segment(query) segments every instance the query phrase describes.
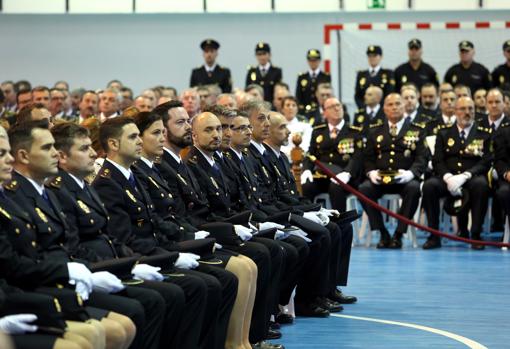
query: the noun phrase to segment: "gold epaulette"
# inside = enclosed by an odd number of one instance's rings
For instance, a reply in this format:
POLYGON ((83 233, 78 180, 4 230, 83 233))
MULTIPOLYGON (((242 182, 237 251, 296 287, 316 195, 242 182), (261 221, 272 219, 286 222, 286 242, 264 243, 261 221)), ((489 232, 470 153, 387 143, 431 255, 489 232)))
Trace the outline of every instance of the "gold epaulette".
POLYGON ((483 127, 481 126, 479 126, 478 125, 477 130, 489 133, 493 132, 492 131, 492 129, 483 127))
POLYGON ((56 176, 55 178, 51 179, 48 183, 48 185, 55 188, 60 189, 62 184, 62 177, 60 176, 56 176))
POLYGON ((510 126, 510 122, 507 122, 503 123, 499 126, 503 128, 506 127, 510 126))
POLYGON ((426 124, 424 123, 412 122, 411 124, 414 126, 424 129, 426 126, 426 124))
POLYGON ((111 177, 111 173, 109 169, 107 168, 104 169, 99 172, 99 175, 101 178, 105 178, 110 179, 111 177))
POLYGON ((382 126, 384 124, 382 120, 378 119, 376 123, 374 124, 370 124, 369 127, 372 128, 382 126))
POLYGON ((188 159, 188 163, 189 162, 193 164, 196 165, 198 160, 196 155, 188 159))
POLYGON ((350 129, 355 130, 359 132, 361 132, 363 129, 363 127, 359 126, 350 125, 349 127, 350 129))
POLYGON ((318 159, 313 155, 308 154, 307 156, 311 161, 315 161, 318 159))
POLYGON ((325 124, 321 124, 319 125, 318 125, 312 128, 315 129, 313 130, 324 128, 328 126, 325 124))
POLYGON ((15 180, 13 180, 8 183, 4 185, 4 188, 11 191, 16 191, 18 189, 19 185, 19 183, 15 180))

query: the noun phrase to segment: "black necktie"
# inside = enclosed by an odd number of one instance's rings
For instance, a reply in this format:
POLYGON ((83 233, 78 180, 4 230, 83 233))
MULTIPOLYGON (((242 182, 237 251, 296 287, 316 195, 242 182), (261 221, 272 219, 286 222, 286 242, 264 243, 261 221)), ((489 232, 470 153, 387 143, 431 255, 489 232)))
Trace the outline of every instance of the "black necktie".
POLYGON ((134 176, 131 172, 128 180, 131 186, 135 189, 136 189, 136 181, 134 176))
POLYGON ((85 194, 89 199, 93 199, 91 194, 90 191, 89 187, 88 187, 86 183, 83 188, 83 190, 85 194))
POLYGON ((493 134, 496 130, 496 128, 495 123, 492 123, 490 126, 490 127, 492 131, 493 134))
POLYGON ((49 204, 50 204, 50 202, 48 194, 46 190, 45 189, 43 190, 41 195, 44 200, 49 204))
POLYGON ((465 139, 465 132, 463 129, 460 133, 460 138, 462 143, 464 143, 465 139))

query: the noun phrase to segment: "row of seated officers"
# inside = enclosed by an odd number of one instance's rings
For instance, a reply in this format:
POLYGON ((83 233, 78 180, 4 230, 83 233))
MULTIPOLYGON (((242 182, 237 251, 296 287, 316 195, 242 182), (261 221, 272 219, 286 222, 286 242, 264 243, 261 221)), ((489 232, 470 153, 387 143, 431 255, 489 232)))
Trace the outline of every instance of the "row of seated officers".
POLYGON ((284 116, 269 110, 264 102, 249 102, 239 112, 217 107, 196 116, 192 122, 179 101, 169 101, 148 112, 110 118, 91 130, 71 122, 49 123, 45 120, 31 120, 18 123, 6 131, 0 127, 0 233, 0 267, 4 301, 0 309, 0 328, 10 334, 17 348, 284 348, 266 340, 280 338, 279 323, 292 323, 294 317, 282 311, 295 289, 296 315, 320 317, 342 310, 341 304, 356 303, 356 297, 344 295, 337 287, 347 285, 352 235, 350 221, 334 210, 327 210, 299 195, 286 156, 279 149, 288 135, 284 116), (29 299, 41 307, 22 308, 29 299), (103 166, 94 172, 99 151, 103 166), (189 150, 183 159, 180 154, 185 147, 189 150))
MULTIPOLYGON (((487 114, 475 113, 475 104, 469 95, 458 97, 453 89, 446 89, 441 92, 438 113, 417 106, 417 92, 415 86, 403 86, 401 94, 390 93, 377 113, 369 116, 365 113, 356 114, 353 126, 345 121, 341 102, 333 97, 324 102, 324 123, 313 128, 308 152, 311 157, 322 161, 342 182, 347 183, 374 201, 386 194, 400 194, 402 201, 398 213, 412 220, 419 205, 420 199, 430 228, 438 229, 441 210, 440 199, 445 198, 444 209, 448 214, 458 216, 459 228, 458 234, 462 237, 479 240, 490 197, 494 197, 492 211, 504 217, 510 215, 509 198, 510 166, 509 155, 510 117, 504 113, 503 92, 496 88, 490 89, 486 96, 487 114), (415 110, 407 110, 409 97, 414 100, 415 110), (468 215, 470 211, 472 220, 468 231, 468 215)), ((329 192, 333 207, 340 211, 345 210, 348 192, 327 177, 312 161, 307 161, 301 180, 305 197, 312 197, 322 192, 329 192)), ((384 223, 382 213, 371 206, 361 203, 368 216, 371 229, 382 233, 377 248, 402 248, 402 235, 406 233, 407 225, 400 220, 391 237, 384 223)), ((441 239, 432 233, 422 248, 428 249, 441 247, 441 239)), ((472 249, 483 249, 485 245, 473 242, 472 249)))

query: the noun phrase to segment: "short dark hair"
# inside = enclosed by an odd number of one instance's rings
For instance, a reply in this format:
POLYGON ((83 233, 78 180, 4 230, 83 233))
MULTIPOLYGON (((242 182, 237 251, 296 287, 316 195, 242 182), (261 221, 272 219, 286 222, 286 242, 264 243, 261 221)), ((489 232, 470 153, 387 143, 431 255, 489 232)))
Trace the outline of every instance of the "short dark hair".
POLYGON ((225 117, 235 117, 237 113, 237 110, 232 110, 226 107, 219 105, 213 105, 215 106, 210 106, 205 108, 202 112, 209 112, 217 116, 218 117, 222 116, 225 117))
MULTIPOLYGON (((57 85, 60 84, 64 84, 66 87, 67 92, 69 89, 69 84, 68 82, 63 80, 58 80, 60 81, 55 82, 54 87, 55 89, 57 85)), ((61 90, 60 87, 59 90, 61 90)))
POLYGON ((38 103, 34 105, 33 104, 25 107, 21 109, 17 115, 16 120, 17 124, 25 123, 30 121, 34 121, 32 119, 32 112, 36 109, 48 109, 43 105, 39 103, 38 103))
POLYGON ((289 85, 287 83, 280 81, 281 82, 277 82, 274 86, 276 87, 279 86, 284 88, 289 91, 290 91, 289 85))
POLYGON ((49 129, 49 125, 47 120, 38 120, 34 121, 29 121, 17 124, 8 130, 8 134, 11 147, 11 153, 14 154, 20 149, 24 149, 28 150, 31 148, 33 141, 33 131, 36 129, 49 129))
POLYGON ((128 92, 130 94, 130 98, 133 99, 133 92, 131 88, 127 87, 125 87, 123 86, 120 90, 121 94, 123 92, 128 92))
POLYGON ((25 80, 18 80, 14 85, 15 91, 27 90, 31 90, 32 88, 32 87, 29 81, 25 80))
POLYGON ((32 89, 32 93, 35 92, 41 92, 45 91, 49 93, 50 91, 48 87, 44 86, 37 86, 32 89))
POLYGON ((141 135, 143 135, 144 131, 148 129, 153 123, 157 121, 162 120, 162 117, 158 114, 151 112, 140 112, 135 116, 133 117, 134 121, 137 126, 139 130, 141 135))
POLYGON ((298 103, 297 99, 293 96, 287 96, 283 98, 281 102, 281 107, 283 108, 284 105, 286 101, 290 100, 291 101, 295 102, 297 105, 298 103))
POLYGON ((424 84, 423 84, 420 89, 421 90, 423 90, 423 88, 433 87, 436 91, 437 94, 438 86, 434 83, 429 82, 424 84))
POLYGON ((19 90, 16 94, 16 99, 17 103, 19 101, 19 97, 24 94, 31 93, 31 90, 23 89, 19 90))
POLYGON ((71 147, 73 146, 75 138, 84 138, 89 136, 89 132, 88 129, 75 123, 69 122, 63 122, 54 126, 51 130, 51 132, 55 140, 55 149, 63 151, 68 154, 71 147))
POLYGON ((83 99, 86 94, 93 94, 97 96, 99 95, 94 91, 92 90, 87 90, 83 92, 80 97, 80 101, 81 103, 83 99))
POLYGON ((167 122, 169 121, 169 117, 168 112, 172 109, 176 108, 183 107, 183 106, 182 102, 176 100, 173 100, 166 102, 159 105, 151 111, 156 114, 157 114, 161 117, 166 129, 167 122))
POLYGON ((133 119, 125 116, 119 116, 121 117, 110 118, 101 124, 99 131, 99 138, 101 145, 105 152, 108 152, 109 148, 108 147, 108 140, 111 138, 119 138, 122 134, 122 128, 126 125, 133 123, 135 123, 133 119))

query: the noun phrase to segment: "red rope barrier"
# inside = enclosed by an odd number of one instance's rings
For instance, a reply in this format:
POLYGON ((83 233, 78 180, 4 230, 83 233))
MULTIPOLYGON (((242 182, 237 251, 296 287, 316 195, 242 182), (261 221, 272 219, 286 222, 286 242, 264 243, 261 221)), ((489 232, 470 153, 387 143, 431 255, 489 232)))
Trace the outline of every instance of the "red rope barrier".
POLYGON ((337 178, 335 174, 331 171, 319 161, 315 160, 314 162, 327 176, 331 178, 345 190, 354 195, 360 200, 369 205, 385 213, 390 216, 407 224, 435 235, 457 241, 473 244, 487 245, 488 246, 505 247, 510 248, 510 243, 495 242, 489 241, 474 240, 461 237, 445 233, 435 229, 422 225, 396 213, 384 207, 373 201, 360 192, 337 178))

